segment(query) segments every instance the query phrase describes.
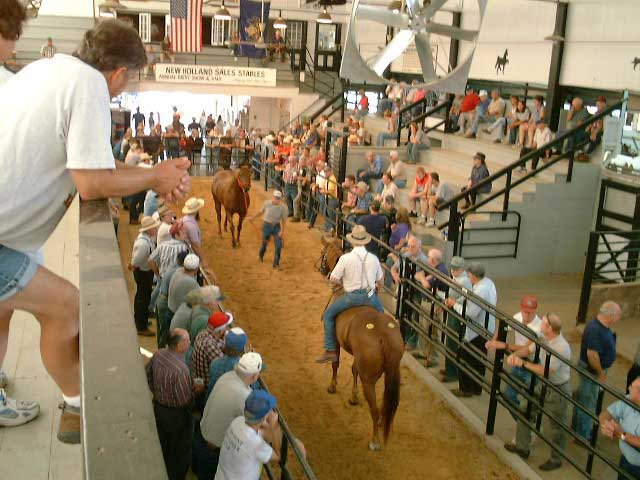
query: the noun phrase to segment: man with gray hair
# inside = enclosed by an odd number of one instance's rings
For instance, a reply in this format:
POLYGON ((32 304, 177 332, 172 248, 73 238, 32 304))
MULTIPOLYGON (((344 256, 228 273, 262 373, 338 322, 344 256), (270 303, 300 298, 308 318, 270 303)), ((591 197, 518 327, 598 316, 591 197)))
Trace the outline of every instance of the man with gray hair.
MULTIPOLYGON (((389 155, 390 160, 390 164, 387 169, 386 172, 390 175, 391 179, 399 189, 406 187, 407 181, 406 171, 406 167, 405 163, 400 160, 398 152, 396 150, 392 150, 389 155)), ((378 185, 377 193, 381 193, 384 187, 384 183, 379 180, 378 185)))
POLYGON ((383 172, 383 161, 379 155, 374 155, 373 151, 370 150, 366 152, 367 168, 362 168, 357 171, 356 178, 357 181, 362 181, 368 183, 370 179, 381 179, 383 172))
MULTIPOLYGON (((562 323, 559 316, 554 313, 549 313, 543 316, 540 331, 545 345, 540 354, 540 363, 531 362, 528 357, 535 352, 536 346, 533 342, 517 350, 507 358, 507 365, 522 368, 540 377, 545 377, 545 368, 548 356, 550 356, 549 362, 548 379, 551 385, 547 386, 544 398, 539 398, 539 403, 543 402, 546 413, 550 418, 550 430, 551 444, 563 452, 566 448, 568 435, 564 427, 567 423, 569 414, 569 404, 566 398, 571 396, 570 373, 571 347, 561 333, 562 323)), ((532 438, 531 429, 521 420, 517 420, 516 443, 505 443, 504 448, 526 460, 529 456, 532 438)), ((551 471, 562 467, 561 455, 552 447, 549 459, 538 467, 543 471, 551 471)), ((542 397, 541 393, 543 382, 537 381, 535 395, 542 397)), ((530 417, 535 418, 535 410, 530 417)))
MULTIPOLYGON (((495 330, 495 316, 473 301, 468 301, 466 307, 466 315, 467 323, 463 342, 460 352, 460 362, 469 368, 475 370, 480 377, 485 375, 485 365, 476 356, 486 356, 487 352, 485 345, 486 341, 482 330, 487 330, 492 337, 495 330)), ((486 277, 484 266, 478 263, 471 263, 468 267, 467 271, 473 287, 473 293, 490 305, 495 308, 497 301, 497 293, 493 281, 486 277)), ((458 372, 459 388, 453 391, 454 395, 461 397, 470 397, 474 395, 481 395, 482 391, 481 384, 470 375, 461 370, 458 372)), ((458 315, 462 315, 462 309, 463 305, 452 298, 448 298, 445 303, 449 308, 453 308, 458 315)), ((450 311, 450 315, 455 313, 450 311)))
MULTIPOLYGON (((607 380, 607 369, 614 363, 616 356, 616 335, 610 328, 621 319, 621 307, 613 301, 605 301, 601 306, 595 319, 591 320, 586 326, 582 336, 579 362, 579 366, 587 371, 603 383, 607 380)), ((583 438, 586 443, 590 441, 592 422, 591 418, 587 412, 595 414, 598 395, 600 387, 588 378, 581 375, 576 395, 576 399, 579 405, 574 406, 572 425, 573 430, 583 438)))

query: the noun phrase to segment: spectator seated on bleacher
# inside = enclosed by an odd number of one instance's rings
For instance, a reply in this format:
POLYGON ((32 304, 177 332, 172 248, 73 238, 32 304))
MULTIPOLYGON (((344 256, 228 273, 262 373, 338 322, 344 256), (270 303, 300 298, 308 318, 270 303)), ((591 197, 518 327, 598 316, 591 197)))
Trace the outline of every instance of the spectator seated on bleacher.
POLYGON ((439 174, 436 172, 431 172, 430 176, 431 178, 431 188, 427 195, 427 199, 429 214, 429 218, 425 221, 424 215, 417 223, 426 223, 427 226, 435 226, 436 209, 439 205, 448 201, 455 196, 455 192, 452 186, 446 183, 440 181, 439 174))
POLYGON ((490 101, 486 99, 486 92, 482 91, 480 94, 481 99, 483 99, 483 93, 485 97, 479 107, 469 132, 467 135, 468 138, 475 138, 480 124, 487 122, 492 124, 499 119, 503 117, 506 106, 505 101, 500 96, 498 90, 493 90, 491 93, 491 99, 490 101))
POLYGON ((418 126, 416 122, 411 122, 410 127, 410 137, 408 145, 408 164, 416 164, 419 160, 419 151, 430 148, 430 141, 426 133, 420 128, 418 126))
MULTIPOLYGON (((390 174, 391 178, 395 184, 399 188, 405 188, 407 183, 406 174, 406 167, 405 163, 400 160, 398 152, 396 150, 392 150, 389 155, 390 159, 390 163, 386 171, 386 172, 390 174)), ((377 192, 381 193, 384 187, 384 183, 382 181, 378 181, 377 192)))
POLYGON ((371 179, 375 179, 378 180, 382 178, 383 170, 383 162, 380 156, 377 154, 374 155, 373 151, 366 151, 366 157, 368 164, 366 168, 362 168, 357 170, 356 178, 358 181, 362 181, 368 184, 371 179))
MULTIPOLYGON (((601 142, 603 134, 604 128, 604 120, 600 119, 586 128, 589 135, 589 142, 586 150, 586 154, 591 154, 597 147, 601 142)), ((596 115, 602 112, 606 107, 607 101, 604 96, 600 96, 596 101, 596 115)))
MULTIPOLYGON (((582 98, 576 96, 571 103, 571 107, 567 116, 567 118, 565 130, 568 131, 585 122, 590 117, 589 113, 584 105, 582 98)), ((579 144, 587 139, 589 134, 585 130, 578 133, 575 137, 579 144)), ((565 139, 563 151, 565 152, 573 148, 574 139, 572 138, 565 139)))
MULTIPOLYGON (((461 192, 465 192, 486 178, 490 176, 485 160, 486 157, 483 153, 479 152, 474 155, 473 160, 474 163, 472 169, 470 177, 466 186, 462 188, 461 192)), ((490 181, 488 184, 484 185, 478 190, 471 193, 467 193, 465 196, 465 203, 464 208, 468 208, 472 205, 475 205, 478 194, 485 194, 490 193, 492 187, 490 181)))
MULTIPOLYGON (((511 95, 510 100, 511 106, 509 112, 507 112, 505 116, 499 118, 490 126, 483 131, 494 136, 494 143, 501 143, 506 128, 514 122, 516 118, 517 107, 519 99, 516 95, 511 95)), ((515 143, 515 138, 509 138, 509 143, 515 143)))
POLYGON ((393 113, 387 110, 384 115, 387 123, 386 128, 387 132, 382 132, 378 134, 376 145, 380 147, 384 147, 386 140, 395 140, 397 137, 397 131, 399 118, 397 113, 393 113))
POLYGON ((531 116, 531 113, 524 99, 520 99, 518 102, 517 109, 515 115, 515 120, 507 128, 510 138, 517 136, 518 139, 517 148, 523 148, 525 144, 525 138, 531 116), (516 133, 511 133, 513 131, 516 133))
POLYGON ((459 129, 458 133, 461 135, 465 134, 467 125, 473 121, 477 107, 480 105, 481 101, 479 95, 475 93, 474 88, 468 88, 466 94, 461 101, 459 117, 458 118, 458 125, 459 129))
POLYGON ((365 93, 364 89, 361 89, 359 92, 360 99, 356 107, 353 112, 353 114, 358 120, 368 115, 369 111, 369 102, 368 98, 365 93))
MULTIPOLYGON (((537 123, 532 142, 529 147, 522 148, 520 154, 520 158, 539 148, 540 148, 549 143, 553 140, 554 134, 549 128, 543 120, 537 121, 537 123)), ((550 158, 552 153, 551 149, 546 149, 543 155, 536 155, 532 160, 532 169, 536 170, 540 158, 543 158, 543 161, 548 161, 550 158)), ((527 172, 526 165, 522 165, 519 170, 525 173, 527 172)))
POLYGON ((350 174, 346 176, 345 180, 342 185, 343 192, 346 192, 346 199, 341 204, 341 209, 344 214, 348 214, 356 205, 357 196, 357 192, 355 176, 350 174))
POLYGON ((362 146, 363 145, 371 145, 371 134, 366 130, 365 125, 363 120, 359 120, 356 132, 357 138, 358 139, 357 144, 362 146))
POLYGON ((460 113, 461 103, 463 96, 458 94, 454 98, 452 102, 451 106, 449 110, 449 118, 448 122, 445 126, 445 132, 455 132, 460 128, 457 126, 458 122, 460 113))
MULTIPOLYGON (((355 206, 347 217, 348 221, 355 223, 356 219, 358 216, 367 214, 369 212, 369 208, 374 199, 372 194, 369 191, 369 187, 367 183, 361 181, 357 183, 356 188, 356 202, 355 206)), ((350 224, 346 227, 349 228, 350 224)))
MULTIPOLYGON (((531 114, 528 125, 526 127, 527 130, 526 135, 527 139, 525 145, 531 148, 534 141, 534 137, 538 123, 538 122, 546 120, 546 112, 544 104, 544 99, 541 95, 537 95, 534 99, 533 105, 530 109, 531 114)), ((525 128, 524 126, 520 128, 525 128)))
POLYGON ((278 55, 281 62, 285 62, 286 47, 285 40, 280 29, 275 29, 274 37, 271 43, 268 48, 269 56, 269 61, 272 62, 274 61, 274 56, 278 55))
POLYGON ((409 204, 410 206, 409 217, 418 217, 416 203, 420 201, 420 213, 422 218, 426 217, 427 207, 427 195, 430 191, 431 187, 431 182, 430 175, 425 170, 423 166, 418 166, 416 170, 416 175, 412 189, 409 193, 409 204))
POLYGON ((385 97, 381 98, 378 103, 378 114, 383 117, 387 111, 392 111, 394 102, 399 88, 396 79, 391 79, 388 85, 385 90, 385 97))
POLYGON ((375 195, 375 199, 381 202, 390 195, 394 200, 398 190, 397 186, 391 178, 391 173, 385 172, 382 177, 382 181, 383 187, 382 191, 378 194, 375 195))
MULTIPOLYGON (((480 103, 477 106, 473 113, 471 121, 471 125, 465 135, 466 138, 475 138, 479 122, 485 120, 491 100, 488 97, 486 90, 481 90, 479 94, 480 103)), ((464 128, 461 127, 461 132, 465 133, 464 132, 464 128)))

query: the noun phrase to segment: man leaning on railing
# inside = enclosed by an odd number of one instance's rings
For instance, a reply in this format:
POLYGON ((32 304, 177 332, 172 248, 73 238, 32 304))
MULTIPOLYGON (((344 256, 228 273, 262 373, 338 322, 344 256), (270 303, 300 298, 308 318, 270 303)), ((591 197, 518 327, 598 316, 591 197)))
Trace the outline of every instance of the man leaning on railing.
MULTIPOLYGON (((15 310, 23 310, 33 314, 41 324, 41 355, 48 372, 62 391, 64 402, 58 437, 62 442, 79 443, 81 403, 79 354, 79 293, 72 284, 41 266, 38 252, 53 231, 78 192, 83 200, 126 196, 150 188, 171 200, 182 197, 190 187, 187 158, 164 162, 153 168, 126 168, 114 159, 109 139, 111 135, 110 100, 126 89, 128 83, 146 63, 146 55, 138 32, 117 20, 105 20, 86 32, 74 56, 57 54, 53 58, 34 62, 6 83, 0 91, 0 103, 20 121, 2 121, 0 132, 0 169, 3 173, 0 189, 0 288, 0 360, 6 352, 10 318, 15 310), (85 128, 90 118, 92 128, 85 128)), ((8 403, 17 418, 26 411, 23 403, 8 403)), ((31 420, 34 402, 27 402, 31 420)), ((1 403, 8 404, 3 393, 1 403)))

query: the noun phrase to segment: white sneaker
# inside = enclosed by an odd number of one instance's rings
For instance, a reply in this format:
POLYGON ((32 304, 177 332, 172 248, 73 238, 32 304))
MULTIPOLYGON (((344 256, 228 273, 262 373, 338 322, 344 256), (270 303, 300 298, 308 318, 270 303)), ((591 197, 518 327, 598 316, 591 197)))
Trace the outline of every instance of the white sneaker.
POLYGON ((426 222, 425 218, 421 216, 416 222, 418 225, 424 225, 426 222))
POLYGON ((4 388, 6 387, 8 383, 8 379, 6 374, 1 370, 0 371, 0 388, 4 388))
POLYGON ((28 401, 20 401, 7 397, 4 389, 0 389, 0 426, 7 427, 11 427, 21 425, 31 421, 38 416, 40 409, 38 402, 28 401))
POLYGON ((426 226, 429 227, 435 226, 435 219, 431 218, 426 221, 426 226))

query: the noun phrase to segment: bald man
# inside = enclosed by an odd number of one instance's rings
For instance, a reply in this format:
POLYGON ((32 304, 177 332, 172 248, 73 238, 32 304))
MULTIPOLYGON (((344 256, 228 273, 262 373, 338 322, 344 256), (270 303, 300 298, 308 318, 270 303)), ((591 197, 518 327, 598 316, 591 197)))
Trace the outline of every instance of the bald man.
MULTIPOLYGON (((585 369, 603 383, 607 380, 606 372, 616 359, 616 335, 611 329, 621 318, 621 308, 617 303, 610 301, 605 301, 601 306, 595 319, 591 320, 586 326, 582 336, 579 364, 580 367, 585 369)), ((574 407, 572 422, 572 427, 585 441, 589 442, 592 428, 592 419, 586 412, 595 413, 598 395, 600 387, 588 378, 581 375, 576 395, 576 399, 583 409, 578 406, 574 407)))

